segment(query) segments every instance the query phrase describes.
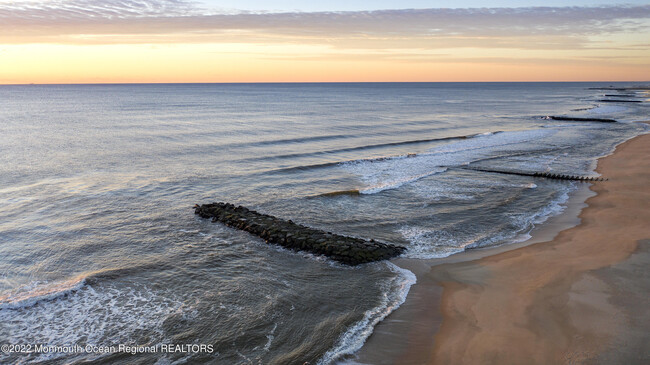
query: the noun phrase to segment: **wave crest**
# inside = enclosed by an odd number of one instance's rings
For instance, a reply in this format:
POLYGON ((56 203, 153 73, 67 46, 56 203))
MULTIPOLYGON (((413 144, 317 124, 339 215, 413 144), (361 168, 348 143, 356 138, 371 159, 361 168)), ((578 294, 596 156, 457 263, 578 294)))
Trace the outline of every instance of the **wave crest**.
POLYGON ((68 280, 52 282, 34 282, 26 286, 24 286, 6 295, 0 296, 0 310, 7 309, 16 309, 29 307, 34 305, 41 301, 46 301, 53 300, 59 297, 64 296, 81 288, 86 282, 86 276, 78 276, 68 280))

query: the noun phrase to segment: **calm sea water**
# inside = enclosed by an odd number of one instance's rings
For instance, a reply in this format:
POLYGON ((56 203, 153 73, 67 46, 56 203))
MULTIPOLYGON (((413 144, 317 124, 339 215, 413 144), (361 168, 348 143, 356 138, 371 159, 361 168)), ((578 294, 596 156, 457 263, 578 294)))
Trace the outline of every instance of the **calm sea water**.
POLYGON ((611 84, 558 83, 434 84, 276 84, 0 86, 0 342, 8 344, 66 346, 149 346, 163 344, 209 344, 212 352, 98 353, 62 353, 0 354, 0 363, 30 363, 53 359, 54 363, 79 363, 90 360, 119 361, 133 363, 326 364, 346 358, 363 344, 376 323, 401 304, 415 279, 412 274, 388 262, 348 267, 315 256, 280 249, 250 235, 196 217, 192 205, 223 200, 336 233, 405 245, 411 258, 439 258, 468 249, 523 240, 534 225, 559 212, 577 183, 466 170, 465 166, 592 175, 596 158, 610 153, 617 144, 647 130, 631 121, 648 119, 648 103, 599 102, 604 98, 647 100, 643 92, 594 90, 611 84), (541 119, 547 115, 614 118, 623 123, 564 122, 541 119), (614 93, 634 94, 623 98, 603 96, 614 93), (360 194, 327 194, 357 190, 360 194))

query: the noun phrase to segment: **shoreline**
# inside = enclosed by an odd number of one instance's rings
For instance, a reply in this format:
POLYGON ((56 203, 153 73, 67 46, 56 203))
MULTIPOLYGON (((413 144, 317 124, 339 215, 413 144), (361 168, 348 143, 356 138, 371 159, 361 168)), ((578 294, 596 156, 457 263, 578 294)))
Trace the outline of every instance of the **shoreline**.
POLYGON ((537 225, 529 232, 530 238, 526 240, 495 246, 472 249, 441 258, 426 259, 408 258, 395 258, 390 261, 396 265, 413 273, 418 280, 411 287, 405 302, 375 327, 372 334, 361 349, 350 359, 337 362, 343 364, 409 364, 418 365, 426 362, 426 358, 420 353, 410 353, 411 346, 422 347, 430 344, 442 321, 439 304, 442 298, 442 287, 426 276, 433 266, 471 261, 535 244, 552 240, 562 231, 580 225, 579 213, 587 206, 585 201, 596 194, 589 189, 591 183, 579 183, 578 188, 569 194, 569 199, 564 203, 565 209, 537 225))
MULTIPOLYGON (((526 241, 490 248, 470 250, 440 260, 394 259, 394 263, 415 273, 418 281, 412 287, 405 302, 378 325, 364 346, 346 363, 363 364, 392 364, 571 363, 593 360, 608 352, 609 360, 626 355, 622 350, 613 351, 606 345, 612 341, 621 341, 620 333, 634 331, 637 339, 643 337, 623 320, 634 305, 630 303, 619 308, 609 305, 610 294, 615 287, 602 283, 617 282, 617 275, 632 269, 625 266, 626 260, 635 255, 645 259, 645 248, 637 249, 644 239, 650 239, 650 231, 642 226, 627 227, 627 225, 600 230, 593 217, 606 221, 619 219, 636 205, 638 214, 650 219, 640 206, 649 202, 643 190, 650 167, 642 161, 648 154, 650 135, 640 135, 618 145, 614 152, 599 159, 596 171, 613 181, 595 183, 578 189, 571 194, 564 211, 535 227, 526 241), (631 229, 637 234, 639 242, 627 240, 624 246, 611 244, 613 231, 629 237, 631 229), (618 322, 587 318, 585 313, 599 314, 606 318, 617 318, 618 322), (572 333, 583 340, 554 341, 559 337, 572 333), (640 199, 629 199, 630 192, 641 195, 640 199), (615 204, 620 209, 610 209, 607 204, 615 204), (619 274, 611 274, 608 270, 618 270, 619 274), (616 203, 620 200, 626 201, 619 207, 616 203)), ((621 284, 619 279, 617 286, 632 287, 634 283, 621 284)), ((634 338, 629 338, 623 344, 635 343, 634 338)), ((638 354, 645 361, 650 354, 638 354)), ((650 284, 648 279, 640 282, 642 286, 650 284)), ((627 297, 634 296, 633 291, 627 291, 627 297)), ((632 350, 639 352, 642 346, 632 350)))

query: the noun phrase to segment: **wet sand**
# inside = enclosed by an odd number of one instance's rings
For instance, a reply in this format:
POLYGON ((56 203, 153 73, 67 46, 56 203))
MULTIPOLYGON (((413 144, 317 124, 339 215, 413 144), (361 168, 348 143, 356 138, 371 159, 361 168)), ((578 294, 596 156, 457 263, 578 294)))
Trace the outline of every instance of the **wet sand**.
POLYGON ((376 331, 352 362, 373 364, 650 364, 650 310, 650 276, 647 269, 650 256, 650 135, 643 135, 618 146, 615 153, 598 161, 597 171, 610 180, 594 183, 590 188, 597 194, 587 199, 587 206, 579 215, 581 224, 558 233, 552 240, 544 242, 542 233, 532 234, 537 243, 509 250, 503 248, 457 257, 443 264, 414 260, 404 260, 397 263, 416 272, 419 282, 412 287, 406 302, 377 327, 376 331), (487 256, 474 260, 471 255, 487 256))

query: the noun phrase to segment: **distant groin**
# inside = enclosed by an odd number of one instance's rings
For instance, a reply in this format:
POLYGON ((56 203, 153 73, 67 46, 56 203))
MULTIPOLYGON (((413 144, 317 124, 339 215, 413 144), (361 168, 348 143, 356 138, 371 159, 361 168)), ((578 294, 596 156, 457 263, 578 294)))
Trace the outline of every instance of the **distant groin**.
POLYGON ((606 179, 599 177, 594 177, 574 175, 562 174, 546 172, 532 172, 516 171, 495 169, 491 169, 475 167, 462 167, 463 169, 484 172, 523 176, 540 177, 552 179, 565 180, 588 181, 605 181, 606 179))
POLYGON ((598 101, 600 102, 604 102, 623 103, 640 103, 643 101, 639 100, 624 100, 618 99, 614 100, 608 99, 602 99, 598 101))
POLYGON ((612 119, 596 118, 584 118, 574 117, 552 116, 547 116, 542 119, 556 120, 561 121, 578 121, 591 122, 612 123, 616 123, 617 121, 612 119))
POLYGON ((401 246, 390 245, 372 240, 367 240, 339 235, 297 224, 290 220, 284 220, 270 215, 262 214, 244 207, 222 202, 216 202, 211 204, 195 205, 195 213, 203 218, 211 218, 213 222, 220 222, 228 226, 239 229, 260 237, 268 243, 276 244, 293 250, 304 251, 325 256, 342 263, 353 265, 389 259, 398 256, 404 252, 405 248, 401 246))

